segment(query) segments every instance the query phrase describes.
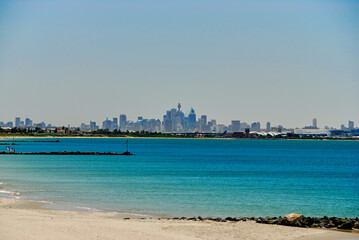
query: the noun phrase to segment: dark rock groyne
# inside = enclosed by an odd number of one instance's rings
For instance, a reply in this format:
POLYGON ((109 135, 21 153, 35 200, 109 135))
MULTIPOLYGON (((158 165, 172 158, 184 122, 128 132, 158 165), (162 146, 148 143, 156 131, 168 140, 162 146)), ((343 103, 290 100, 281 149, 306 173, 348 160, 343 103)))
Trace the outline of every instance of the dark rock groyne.
POLYGON ((184 217, 166 218, 169 219, 178 220, 201 221, 208 220, 206 221, 227 222, 252 221, 263 224, 270 224, 290 226, 296 227, 309 228, 318 228, 341 229, 346 230, 359 229, 359 218, 349 218, 327 217, 328 216, 320 217, 305 217, 304 215, 292 213, 287 215, 283 217, 279 216, 279 217, 249 217, 236 217, 218 218, 214 218, 210 217, 206 218, 200 216, 196 217, 184 217))
POLYGON ((122 153, 110 152, 78 152, 80 151, 74 152, 65 152, 67 151, 61 152, 8 152, 2 151, 0 154, 13 155, 133 155, 132 153, 128 152, 127 151, 122 153))
POLYGON ((26 142, 24 143, 29 142, 27 143, 34 142, 43 142, 43 143, 47 142, 51 142, 56 143, 60 142, 60 140, 1 140, 0 142, 5 143, 21 142, 26 142))

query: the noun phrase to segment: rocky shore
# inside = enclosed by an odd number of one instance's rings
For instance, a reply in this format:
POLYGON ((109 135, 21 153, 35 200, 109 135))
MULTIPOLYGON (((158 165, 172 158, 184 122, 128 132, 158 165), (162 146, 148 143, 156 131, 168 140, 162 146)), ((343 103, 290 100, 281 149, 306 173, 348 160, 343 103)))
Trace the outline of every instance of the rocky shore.
POLYGON ((281 225, 297 227, 308 228, 318 228, 341 229, 346 230, 359 229, 359 218, 349 218, 327 217, 328 216, 320 217, 306 217, 301 214, 292 213, 284 216, 284 217, 279 216, 279 217, 249 217, 238 217, 216 218, 210 218, 212 217, 204 218, 200 217, 202 216, 194 217, 182 217, 166 218, 169 220, 171 219, 176 220, 199 221, 203 221, 228 222, 250 221, 254 221, 257 223, 266 224, 281 225))

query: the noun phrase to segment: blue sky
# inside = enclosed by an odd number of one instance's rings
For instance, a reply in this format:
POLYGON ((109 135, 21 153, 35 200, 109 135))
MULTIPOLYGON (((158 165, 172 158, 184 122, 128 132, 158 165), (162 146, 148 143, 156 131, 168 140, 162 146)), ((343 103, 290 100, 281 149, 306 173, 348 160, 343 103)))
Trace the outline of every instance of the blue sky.
POLYGON ((337 127, 351 119, 359 123, 359 1, 204 1, 200 0, 186 1, 90 1, 64 0, 36 1, 0 1, 0 121, 11 121, 15 116, 30 117, 36 121, 44 120, 59 125, 75 125, 92 120, 98 122, 125 112, 131 120, 140 115, 146 118, 162 118, 165 110, 176 106, 179 101, 186 113, 193 107, 198 115, 207 114, 208 118, 227 125, 233 118, 246 122, 259 121, 263 124, 268 121, 290 127, 309 125, 313 117, 318 118, 318 126, 327 125, 337 127))

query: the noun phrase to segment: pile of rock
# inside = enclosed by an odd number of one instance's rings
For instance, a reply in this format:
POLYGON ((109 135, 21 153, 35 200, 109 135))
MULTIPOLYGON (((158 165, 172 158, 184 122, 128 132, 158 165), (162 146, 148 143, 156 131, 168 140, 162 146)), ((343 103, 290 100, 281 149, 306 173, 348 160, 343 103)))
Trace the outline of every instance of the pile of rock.
POLYGON ((257 223, 272 224, 291 226, 300 227, 326 228, 350 229, 355 228, 359 228, 359 218, 346 219, 334 217, 330 217, 324 216, 323 218, 315 217, 306 217, 301 214, 292 213, 284 216, 285 217, 273 217, 257 218, 256 221, 257 223))
POLYGON ((357 218, 346 219, 334 217, 329 217, 325 216, 321 218, 317 217, 306 217, 301 214, 292 213, 284 216, 285 217, 261 217, 257 218, 253 217, 238 217, 216 218, 204 218, 200 216, 198 217, 192 217, 188 218, 184 217, 179 218, 177 217, 171 219, 178 220, 182 220, 201 221, 206 220, 220 222, 227 222, 251 221, 256 221, 257 223, 268 224, 284 225, 288 226, 310 228, 332 228, 345 229, 349 230, 354 228, 359 229, 359 219, 357 218))

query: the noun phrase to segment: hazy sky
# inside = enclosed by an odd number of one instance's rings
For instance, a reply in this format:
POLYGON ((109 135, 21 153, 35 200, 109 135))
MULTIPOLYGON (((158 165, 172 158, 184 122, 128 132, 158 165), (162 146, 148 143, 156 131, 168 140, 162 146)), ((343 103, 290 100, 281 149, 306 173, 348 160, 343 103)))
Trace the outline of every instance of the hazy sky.
POLYGON ((176 106, 179 101, 187 114, 192 106, 198 115, 207 114, 209 119, 217 119, 217 123, 229 124, 230 120, 237 119, 247 122, 259 121, 263 124, 267 121, 289 127, 310 125, 313 117, 317 117, 320 128, 326 125, 337 127, 351 119, 359 126, 359 1, 332 0, 322 1, 295 0, 291 1, 237 1, 187 0, 145 1, 137 0, 119 1, 101 0, 95 1, 57 0, 25 1, 0 1, 0 121, 14 121, 15 116, 30 117, 36 122, 43 121, 57 125, 78 125, 82 122, 96 121, 100 123, 106 116, 111 117, 124 113, 134 120, 140 115, 146 118, 161 118, 166 110, 176 106))

